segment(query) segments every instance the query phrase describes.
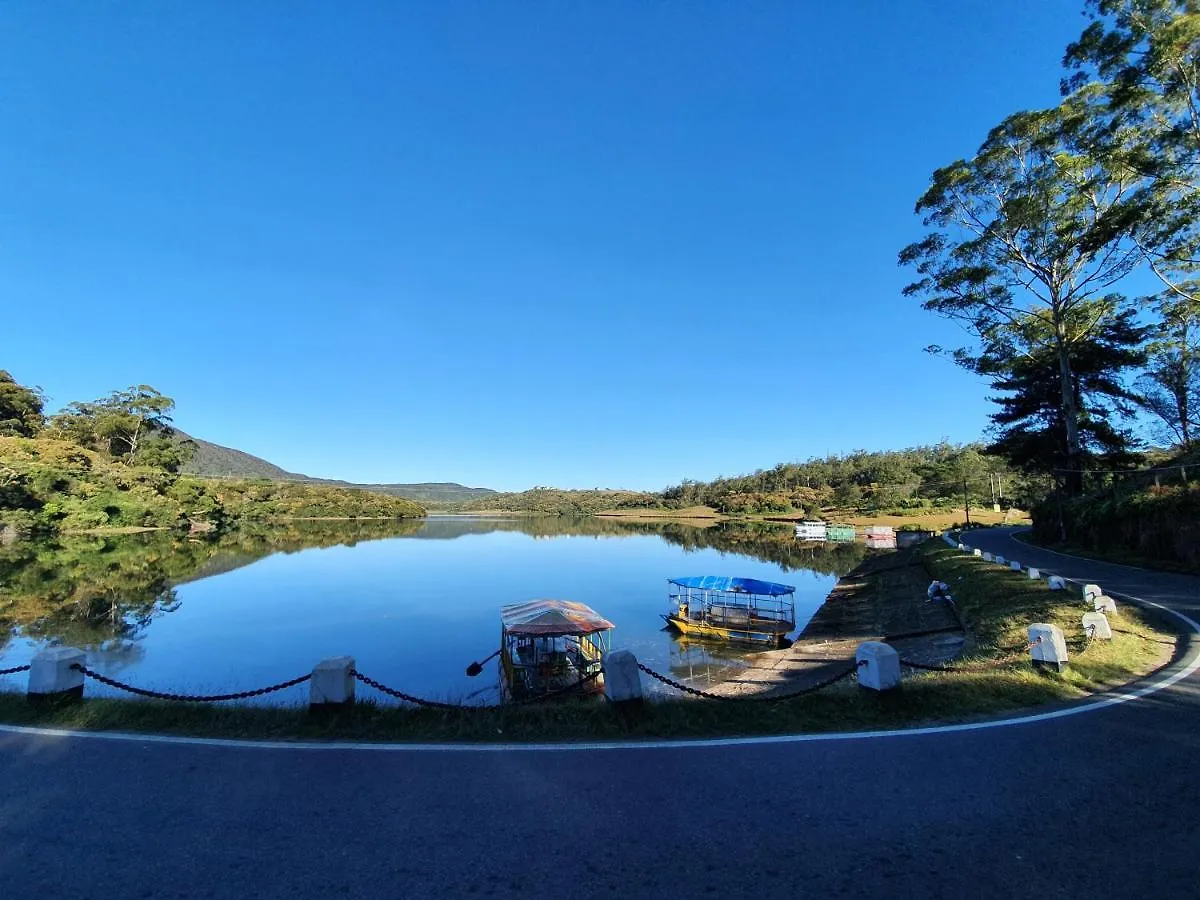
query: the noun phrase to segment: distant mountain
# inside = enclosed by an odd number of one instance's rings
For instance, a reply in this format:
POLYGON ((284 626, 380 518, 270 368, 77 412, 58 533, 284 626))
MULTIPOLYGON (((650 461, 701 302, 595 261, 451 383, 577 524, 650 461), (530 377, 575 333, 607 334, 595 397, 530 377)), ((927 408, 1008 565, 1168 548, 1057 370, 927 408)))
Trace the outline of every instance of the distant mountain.
POLYGON ((195 446, 193 458, 182 468, 185 473, 213 477, 233 477, 282 481, 287 480, 312 480, 303 475, 289 472, 265 460, 242 451, 215 444, 177 432, 179 437, 191 440, 195 446))
POLYGON ((179 431, 180 438, 188 438, 195 443, 195 452, 192 459, 182 470, 186 473, 209 477, 230 477, 279 481, 298 481, 342 487, 357 488, 401 497, 425 504, 457 504, 481 499, 497 493, 491 489, 467 487, 456 483, 380 484, 359 484, 338 480, 314 478, 303 474, 290 472, 263 459, 244 452, 185 435, 179 431))

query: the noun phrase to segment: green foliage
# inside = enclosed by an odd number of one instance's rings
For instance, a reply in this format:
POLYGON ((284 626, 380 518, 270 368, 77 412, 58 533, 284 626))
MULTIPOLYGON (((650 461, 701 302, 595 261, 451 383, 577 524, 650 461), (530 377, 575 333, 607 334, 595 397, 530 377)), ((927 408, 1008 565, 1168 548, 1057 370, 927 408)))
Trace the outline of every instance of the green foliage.
MULTIPOLYGON (((1059 361, 1050 346, 1042 345, 1026 353, 997 354, 978 360, 974 370, 991 378, 999 411, 991 416, 997 436, 987 451, 1006 458, 1013 466, 1024 471, 1041 472, 1070 469, 1072 462, 1066 441, 1059 373, 1059 361)), ((1108 467, 1127 467, 1137 464, 1132 436, 1119 422, 1131 413, 1135 398, 1122 381, 1123 372, 1144 362, 1145 354, 1138 349, 1146 331, 1135 324, 1133 310, 1125 310, 1100 324, 1089 341, 1076 344, 1072 353, 1071 385, 1080 449, 1087 464, 1108 467)), ((1078 311, 1088 314, 1087 304, 1078 311)))
POLYGON ((170 425, 174 401, 147 385, 137 385, 123 391, 115 391, 106 397, 94 402, 73 402, 52 418, 51 426, 53 434, 88 448, 102 451, 132 464, 153 465, 175 472, 188 459, 189 451, 185 445, 174 445, 169 439, 172 432, 170 425))
POLYGON ((1062 545, 1134 562, 1161 563, 1191 571, 1200 571, 1200 453, 1194 450, 1157 463, 1157 471, 1106 479, 1108 483, 1083 496, 1066 499, 1050 497, 1032 510, 1035 539, 1046 544, 1062 545))
POLYGON ((18 384, 8 371, 0 370, 0 436, 20 436, 33 437, 42 427, 44 422, 43 411, 45 398, 39 389, 28 387, 18 384))
POLYGON ((1151 300, 1160 319, 1153 330, 1151 342, 1148 347, 1149 361, 1146 371, 1138 381, 1138 404, 1157 418, 1168 440, 1186 450, 1194 445, 1200 432, 1200 281, 1188 280, 1178 285, 1179 290, 1166 290, 1151 300))
POLYGON ((846 455, 811 459, 805 462, 785 463, 748 475, 716 479, 711 482, 686 480, 664 490, 658 504, 673 509, 707 505, 726 514, 802 512, 807 515, 819 515, 823 508, 881 510, 926 502, 931 505, 962 502, 964 487, 972 504, 991 503, 995 495, 992 474, 1006 477, 1006 499, 1024 499, 1034 488, 1012 472, 1001 458, 984 454, 977 445, 957 446, 945 443, 896 451, 859 451, 846 455))
POLYGON ((197 521, 223 527, 247 521, 313 517, 364 518, 421 517, 425 511, 409 500, 365 491, 305 484, 204 479, 177 475, 160 467, 136 464, 138 456, 157 446, 153 440, 143 443, 133 462, 119 462, 104 454, 60 439, 0 438, 0 524, 23 532, 32 529, 68 530, 107 527, 186 527, 197 521))
MULTIPOLYGON (((900 263, 914 267, 919 277, 903 293, 923 298, 924 308, 962 323, 977 339, 976 346, 953 351, 957 362, 977 372, 982 364, 998 373, 1023 357, 1049 358, 1054 364, 1058 393, 1053 418, 1070 469, 1081 469, 1084 453, 1073 369, 1079 355, 1128 307, 1125 298, 1106 291, 1139 264, 1143 256, 1133 236, 1128 196, 1141 180, 1129 167, 1109 165, 1117 150, 1097 153, 1095 122, 1102 113, 1103 97, 1094 89, 1083 88, 1054 109, 1016 113, 994 128, 972 158, 938 169, 916 207, 930 233, 900 253, 900 263)), ((1117 131, 1107 137, 1116 149, 1125 149, 1117 131)))
POLYGON ((611 490, 565 490, 546 487, 536 487, 527 491, 516 493, 492 493, 487 496, 469 502, 458 508, 467 511, 501 511, 556 515, 588 515, 612 509, 620 505, 640 501, 654 503, 654 495, 640 492, 611 490))

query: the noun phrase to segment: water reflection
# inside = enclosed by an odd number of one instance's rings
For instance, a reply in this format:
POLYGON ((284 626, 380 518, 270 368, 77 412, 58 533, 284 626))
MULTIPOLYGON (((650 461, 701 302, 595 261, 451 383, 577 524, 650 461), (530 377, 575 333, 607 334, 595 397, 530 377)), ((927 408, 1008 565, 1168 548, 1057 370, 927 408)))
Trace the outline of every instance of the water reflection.
POLYGON ((216 658, 226 669, 210 686, 246 688, 242 641, 267 644, 288 677, 326 651, 318 633, 340 641, 337 653, 364 647, 382 660, 404 656, 410 667, 419 655, 429 672, 424 687, 476 693, 483 678, 446 687, 470 658, 488 653, 500 603, 563 592, 615 617, 624 646, 690 680, 713 681, 739 665, 740 649, 678 641, 661 632, 666 578, 690 574, 753 574, 751 560, 789 572, 813 572, 805 589, 814 610, 834 577, 852 569, 869 551, 860 544, 798 544, 788 523, 722 523, 704 527, 672 522, 599 519, 432 517, 422 521, 297 522, 192 539, 165 532, 128 536, 64 536, 50 542, 0 545, 0 658, 21 663, 39 645, 56 642, 86 649, 90 666, 108 674, 143 667, 139 675, 175 675, 184 665, 168 658, 191 651, 188 642, 203 644, 204 660, 216 658), (253 577, 228 580, 232 573, 262 559, 314 548, 348 547, 395 538, 379 550, 329 556, 299 565, 264 562, 253 577), (522 535, 546 539, 658 537, 661 541, 613 541, 589 551, 587 541, 538 540, 537 550, 511 542, 522 535), (483 590, 444 591, 436 581, 448 572, 478 581, 483 590), (167 629, 171 640, 146 642, 155 622, 181 617, 188 625, 167 629), (441 629, 448 637, 420 638, 421 627, 441 629), (221 582, 220 590, 195 590, 193 582, 221 582), (412 542, 459 542, 443 551, 412 542), (152 666, 147 662, 147 646, 160 647, 152 666), (201 603, 187 616, 187 603, 201 603))

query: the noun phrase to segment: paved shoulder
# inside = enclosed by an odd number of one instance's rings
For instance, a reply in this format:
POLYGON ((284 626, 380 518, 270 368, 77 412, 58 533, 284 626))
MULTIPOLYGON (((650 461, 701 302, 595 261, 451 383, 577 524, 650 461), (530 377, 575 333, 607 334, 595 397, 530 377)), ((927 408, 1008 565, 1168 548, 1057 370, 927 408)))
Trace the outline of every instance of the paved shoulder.
POLYGON ((1106 590, 1128 595, 1167 606, 1195 619, 1200 612, 1200 577, 1182 574, 1162 572, 1077 557, 1035 547, 1017 539, 1016 535, 1029 529, 999 528, 970 532, 964 537, 970 545, 1068 578, 1095 582, 1106 590))

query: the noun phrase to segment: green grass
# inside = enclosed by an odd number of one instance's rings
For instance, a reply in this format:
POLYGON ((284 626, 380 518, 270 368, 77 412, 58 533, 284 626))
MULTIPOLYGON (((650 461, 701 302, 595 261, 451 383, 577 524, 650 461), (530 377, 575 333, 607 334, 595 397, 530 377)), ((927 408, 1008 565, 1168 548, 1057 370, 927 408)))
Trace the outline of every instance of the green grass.
POLYGON ((1044 580, 1031 581, 1026 574, 951 549, 937 541, 930 541, 921 549, 925 564, 933 576, 951 585, 953 594, 973 637, 972 658, 983 662, 1025 647, 1028 624, 1041 622, 1058 625, 1063 631, 1069 648, 1070 666, 1060 677, 1063 700, 1126 682, 1161 665, 1174 645, 1174 636, 1155 627, 1138 608, 1122 603, 1117 613, 1107 616, 1116 633, 1112 641, 1094 641, 1088 644, 1082 629, 1081 616, 1092 609, 1074 591, 1051 591, 1044 580))
POLYGON ((1110 619, 1114 626, 1136 634, 1116 633, 1113 641, 1085 644, 1079 618, 1087 609, 1077 594, 1051 591, 1041 582, 929 541, 919 550, 932 575, 951 584, 974 638, 967 657, 956 664, 980 667, 970 672, 933 672, 906 677, 901 689, 881 695, 861 689, 852 679, 799 698, 778 703, 701 701, 676 699, 650 701, 637 713, 625 714, 603 703, 576 702, 467 710, 414 709, 363 701, 347 709, 313 714, 303 707, 217 706, 117 699, 89 699, 50 706, 31 703, 15 689, 23 676, 0 678, 15 690, 0 693, 0 720, 11 724, 251 739, 511 742, 708 737, 864 730, 960 722, 1045 704, 1076 699, 1129 681, 1163 664, 1171 653, 1173 637, 1152 627, 1135 609, 1125 607, 1110 619), (1026 647, 1026 627, 1033 622, 1051 622, 1063 628, 1071 651, 1071 666, 1062 674, 1035 671, 1024 654, 1019 661, 988 665, 1026 647))

